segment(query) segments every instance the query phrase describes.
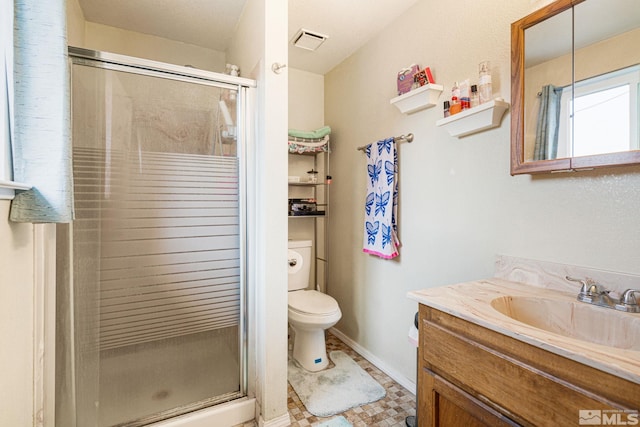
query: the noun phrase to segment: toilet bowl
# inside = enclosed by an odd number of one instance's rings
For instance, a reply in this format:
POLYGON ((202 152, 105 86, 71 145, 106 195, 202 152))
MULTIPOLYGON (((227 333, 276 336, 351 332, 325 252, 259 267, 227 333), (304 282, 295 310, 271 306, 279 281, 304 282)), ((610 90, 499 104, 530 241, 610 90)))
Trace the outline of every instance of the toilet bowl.
POLYGON ((325 330, 335 325, 341 317, 341 311, 335 299, 318 291, 307 289, 310 275, 311 241, 289 241, 289 253, 288 258, 289 268, 288 289, 288 320, 294 334, 293 345, 293 357, 296 362, 305 369, 311 371, 318 371, 324 369, 328 364, 325 341, 325 330))
POLYGON ((298 290, 289 292, 288 313, 288 321, 294 333, 293 356, 300 366, 310 371, 318 371, 324 369, 328 364, 325 340, 325 330, 335 325, 341 319, 341 312, 336 301, 331 297, 315 290, 298 290))

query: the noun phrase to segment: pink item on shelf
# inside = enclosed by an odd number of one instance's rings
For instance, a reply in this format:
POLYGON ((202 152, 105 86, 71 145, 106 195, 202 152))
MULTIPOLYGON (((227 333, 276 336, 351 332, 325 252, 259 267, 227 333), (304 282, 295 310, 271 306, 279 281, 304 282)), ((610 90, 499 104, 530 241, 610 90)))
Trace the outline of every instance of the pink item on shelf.
POLYGON ((397 75, 397 87, 398 95, 401 95, 410 91, 412 88, 414 81, 414 75, 420 71, 420 66, 413 64, 408 67, 400 70, 397 75))

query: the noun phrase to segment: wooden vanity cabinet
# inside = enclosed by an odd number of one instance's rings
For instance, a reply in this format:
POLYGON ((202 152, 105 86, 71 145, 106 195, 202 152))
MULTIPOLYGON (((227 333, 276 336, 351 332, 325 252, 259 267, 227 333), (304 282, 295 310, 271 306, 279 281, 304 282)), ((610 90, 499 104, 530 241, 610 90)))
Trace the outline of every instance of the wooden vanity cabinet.
POLYGON ((420 342, 418 354, 418 423, 420 427, 453 426, 579 426, 580 410, 599 410, 606 414, 615 414, 624 422, 626 415, 619 410, 636 411, 640 408, 640 385, 566 358, 421 304, 420 309, 420 342))

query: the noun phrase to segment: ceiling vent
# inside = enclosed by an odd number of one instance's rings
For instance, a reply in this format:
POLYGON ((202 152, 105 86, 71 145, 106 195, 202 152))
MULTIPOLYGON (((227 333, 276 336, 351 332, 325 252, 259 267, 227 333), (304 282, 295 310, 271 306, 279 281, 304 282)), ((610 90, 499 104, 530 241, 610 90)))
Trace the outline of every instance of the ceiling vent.
POLYGON ((310 31, 305 29, 300 29, 296 34, 292 40, 293 45, 300 48, 312 51, 315 51, 326 39, 327 41, 328 36, 315 32, 310 31))

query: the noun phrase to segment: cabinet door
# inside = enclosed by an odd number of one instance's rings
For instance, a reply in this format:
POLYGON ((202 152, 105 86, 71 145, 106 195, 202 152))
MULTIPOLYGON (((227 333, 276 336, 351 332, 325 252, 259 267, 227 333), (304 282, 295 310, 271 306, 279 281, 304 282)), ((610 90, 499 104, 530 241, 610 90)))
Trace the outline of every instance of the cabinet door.
POLYGON ((422 374, 423 385, 419 392, 418 422, 420 427, 487 427, 520 426, 496 411, 443 378, 427 369, 423 369, 422 374))

